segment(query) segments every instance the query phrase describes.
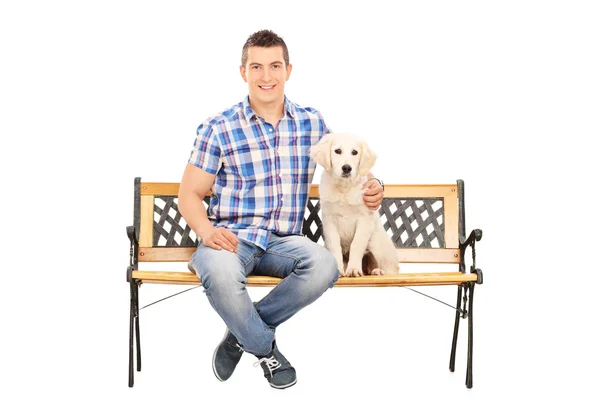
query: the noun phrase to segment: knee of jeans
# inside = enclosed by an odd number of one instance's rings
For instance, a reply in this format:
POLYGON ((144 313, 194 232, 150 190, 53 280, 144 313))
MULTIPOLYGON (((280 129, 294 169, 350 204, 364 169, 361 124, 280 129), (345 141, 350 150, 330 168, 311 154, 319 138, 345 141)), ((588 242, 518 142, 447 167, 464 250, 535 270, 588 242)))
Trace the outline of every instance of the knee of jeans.
POLYGON ((201 268, 195 267, 200 280, 206 292, 216 292, 233 293, 238 290, 244 290, 247 280, 243 273, 234 265, 219 263, 205 263, 201 268))
POLYGON ((324 249, 324 251, 319 255, 317 263, 317 269, 319 273, 319 281, 329 287, 333 286, 339 277, 339 272, 336 259, 334 255, 328 250, 324 249))
POLYGON ((331 287, 337 281, 340 275, 339 269, 338 268, 338 264, 337 260, 333 254, 329 252, 329 256, 326 258, 327 262, 323 263, 327 265, 328 271, 330 273, 331 277, 331 283, 332 281, 331 287))

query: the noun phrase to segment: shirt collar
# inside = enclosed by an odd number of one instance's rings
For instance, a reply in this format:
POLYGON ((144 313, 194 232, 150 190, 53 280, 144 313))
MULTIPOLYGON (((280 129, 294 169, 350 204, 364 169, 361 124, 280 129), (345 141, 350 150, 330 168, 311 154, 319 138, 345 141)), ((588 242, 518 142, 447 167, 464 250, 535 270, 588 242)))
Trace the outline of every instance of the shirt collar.
POLYGON ((284 111, 286 111, 292 119, 293 118, 295 117, 295 108, 293 104, 287 97, 288 96, 284 96, 284 111))
MULTIPOLYGON (((247 119, 247 120, 251 120, 251 118, 258 115, 254 111, 250 105, 249 100, 249 96, 246 96, 243 102, 243 112, 247 119)), ((284 95, 284 112, 288 114, 291 118, 295 118, 295 107, 293 103, 284 95)))

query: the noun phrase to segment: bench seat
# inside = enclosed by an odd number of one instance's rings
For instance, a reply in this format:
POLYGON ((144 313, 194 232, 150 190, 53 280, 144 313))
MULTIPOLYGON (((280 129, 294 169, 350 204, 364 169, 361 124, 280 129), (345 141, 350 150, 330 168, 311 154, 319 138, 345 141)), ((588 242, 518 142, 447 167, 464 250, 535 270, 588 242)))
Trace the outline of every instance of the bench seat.
MULTIPOLYGON (((357 277, 340 277, 335 284, 336 287, 365 287, 388 286, 425 286, 456 285, 467 282, 477 282, 477 273, 449 272, 423 272, 421 273, 401 273, 393 275, 384 275, 376 276, 372 275, 357 277)), ((200 285, 201 283, 197 276, 190 272, 158 271, 146 271, 138 270, 132 272, 132 277, 142 283, 178 284, 191 285, 200 285)), ((249 276, 247 282, 247 286, 259 286, 268 287, 277 285, 282 279, 266 276, 249 276)))

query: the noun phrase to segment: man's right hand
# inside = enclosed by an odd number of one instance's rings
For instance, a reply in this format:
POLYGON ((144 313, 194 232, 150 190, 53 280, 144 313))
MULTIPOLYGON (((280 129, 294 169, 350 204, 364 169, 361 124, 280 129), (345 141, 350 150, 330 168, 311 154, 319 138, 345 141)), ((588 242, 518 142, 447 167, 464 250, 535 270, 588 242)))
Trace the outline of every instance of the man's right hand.
POLYGON ((211 248, 218 250, 223 249, 232 252, 237 252, 238 243, 238 239, 236 235, 232 232, 222 227, 217 228, 213 227, 212 228, 203 233, 200 237, 204 245, 211 248))

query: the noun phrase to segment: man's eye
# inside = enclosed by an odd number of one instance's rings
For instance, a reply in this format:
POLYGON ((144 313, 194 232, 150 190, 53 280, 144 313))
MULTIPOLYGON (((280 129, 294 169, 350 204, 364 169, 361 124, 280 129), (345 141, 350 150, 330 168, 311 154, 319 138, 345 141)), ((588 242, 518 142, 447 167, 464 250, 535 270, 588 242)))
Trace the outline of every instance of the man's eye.
POLYGON ((276 69, 280 68, 280 65, 273 65, 273 68, 276 69))
POLYGON ((252 67, 253 70, 257 70, 260 69, 260 66, 255 66, 257 65, 253 66, 252 67))
POLYGON ((342 154, 342 150, 340 149, 335 149, 335 151, 333 151, 337 154, 342 154))
POLYGON ((355 150, 352 150, 352 155, 356 155, 359 153, 355 150))

